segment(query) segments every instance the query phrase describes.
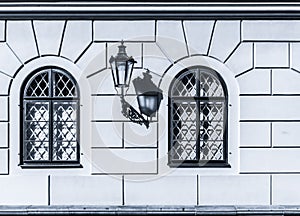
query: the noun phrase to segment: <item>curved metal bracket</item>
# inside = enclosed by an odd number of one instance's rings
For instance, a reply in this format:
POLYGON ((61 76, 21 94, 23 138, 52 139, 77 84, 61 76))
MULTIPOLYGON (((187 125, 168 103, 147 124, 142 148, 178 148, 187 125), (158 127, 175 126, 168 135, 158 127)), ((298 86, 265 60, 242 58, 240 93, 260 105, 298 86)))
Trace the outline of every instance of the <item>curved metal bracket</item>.
POLYGON ((149 121, 147 120, 137 111, 125 100, 123 96, 121 96, 122 112, 123 116, 131 120, 133 122, 142 125, 144 124, 148 130, 149 126, 149 121))

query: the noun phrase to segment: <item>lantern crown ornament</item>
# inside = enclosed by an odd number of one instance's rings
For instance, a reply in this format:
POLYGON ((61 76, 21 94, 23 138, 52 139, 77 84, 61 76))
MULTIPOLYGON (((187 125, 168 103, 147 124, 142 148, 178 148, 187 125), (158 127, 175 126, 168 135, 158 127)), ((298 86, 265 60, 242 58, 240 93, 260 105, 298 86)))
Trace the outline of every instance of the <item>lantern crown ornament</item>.
POLYGON ((111 66, 112 75, 114 83, 115 88, 121 88, 121 93, 120 97, 122 106, 122 114, 133 122, 143 125, 144 124, 148 129, 150 122, 151 118, 155 116, 155 114, 158 110, 162 99, 163 99, 162 90, 155 85, 151 79, 150 71, 147 69, 143 74, 143 78, 138 77, 133 80, 133 84, 136 92, 140 112, 134 109, 125 99, 125 88, 129 88, 131 77, 133 72, 134 64, 137 63, 132 56, 129 57, 126 52, 126 48, 123 39, 118 47, 118 52, 116 56, 111 56, 109 62, 111 66), (146 117, 142 116, 145 115, 146 117))

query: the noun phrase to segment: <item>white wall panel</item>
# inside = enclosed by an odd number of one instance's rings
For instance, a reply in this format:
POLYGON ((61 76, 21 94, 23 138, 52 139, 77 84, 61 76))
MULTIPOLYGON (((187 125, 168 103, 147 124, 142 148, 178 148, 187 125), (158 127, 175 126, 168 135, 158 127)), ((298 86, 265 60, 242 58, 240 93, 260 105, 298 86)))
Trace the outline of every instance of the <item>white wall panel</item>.
POLYGON ((253 68, 253 44, 251 43, 243 43, 239 45, 239 46, 226 62, 226 64, 232 72, 236 75, 240 74, 253 68))
POLYGON ((300 22, 296 20, 257 20, 253 21, 247 20, 242 22, 242 38, 243 40, 252 41, 292 41, 294 40, 299 41, 300 35, 300 22))
POLYGON ((118 147, 122 147, 122 139, 123 134, 122 123, 120 122, 92 122, 92 147, 118 147))
POLYGON ((262 173, 275 172, 300 172, 300 159, 299 155, 300 153, 300 149, 292 148, 266 148, 248 149, 242 148, 244 149, 240 149, 240 172, 258 172, 262 173))
POLYGON ((153 21, 105 21, 101 20, 103 21, 95 21, 94 24, 94 40, 97 41, 116 41, 118 42, 122 40, 127 41, 154 41, 155 39, 155 22, 153 21))
POLYGON ((166 176, 168 177, 160 176, 150 176, 142 179, 137 178, 135 179, 129 177, 125 177, 125 204, 128 205, 197 205, 197 176, 166 176))
POLYGON ((275 122, 273 123, 272 124, 273 128, 272 129, 272 134, 273 146, 282 146, 280 147, 291 146, 300 147, 300 141, 299 137, 300 127, 300 123, 298 122, 275 122))
POLYGON ((270 177, 267 175, 247 175, 243 176, 239 175, 240 176, 199 176, 199 204, 202 205, 266 205, 270 204, 270 177))
POLYGON ((88 79, 90 89, 92 94, 112 94, 112 95, 117 93, 115 88, 112 76, 112 73, 110 69, 106 69, 96 74, 89 78, 88 79))
POLYGON ((300 120, 300 111, 299 113, 300 105, 300 97, 296 96, 242 96, 240 100, 241 102, 241 119, 244 120, 300 120))
POLYGON ((105 173, 116 174, 137 173, 156 173, 157 169, 157 149, 92 149, 92 166, 93 164, 92 173, 105 173))
POLYGON ((92 22, 90 21, 68 21, 67 23, 62 46, 61 55, 70 59, 74 62, 79 56, 87 47, 91 42, 92 40, 92 22))
POLYGON ((240 94, 270 94, 271 92, 271 73, 269 69, 254 69, 238 77, 237 80, 239 84, 240 92, 240 94))
POLYGON ((0 105, 1 109, 0 116, 0 121, 7 121, 8 119, 8 97, 0 97, 0 105))
POLYGON ((246 147, 244 146, 251 147, 257 146, 264 147, 262 146, 267 147, 271 146, 271 134, 270 123, 266 122, 241 122, 240 125, 240 139, 241 137, 240 146, 246 147))
POLYGON ((162 52, 156 43, 146 43, 144 44, 143 45, 143 67, 146 68, 147 68, 152 71, 159 75, 163 75, 166 70, 172 63, 172 62, 168 60, 168 59, 162 52))
POLYGON ((53 205, 117 205, 122 205, 122 179, 119 177, 110 176, 106 176, 51 176, 50 183, 51 181, 51 199, 50 203, 53 205))
POLYGON ((124 125, 124 143, 125 147, 132 147, 136 148, 141 147, 157 147, 158 138, 157 127, 157 123, 155 122, 150 124, 148 130, 145 126, 130 122, 125 122, 124 125))
POLYGON ((184 34, 181 21, 158 21, 157 24, 157 32, 156 41, 158 45, 162 50, 164 53, 170 60, 175 61, 183 57, 187 56, 187 48, 184 36, 184 34))
POLYGON ((288 43, 255 43, 254 52, 254 57, 255 55, 254 62, 254 66, 257 67, 269 67, 273 68, 282 67, 289 67, 289 52, 288 43))
POLYGON ((1 187, 0 192, 0 205, 48 205, 48 183, 47 176, 43 175, 24 175, 22 176, 0 176, 0 183, 1 187))
MULTIPOLYGON (((93 96, 92 99, 92 109, 93 107, 92 116, 92 120, 105 121, 122 121, 129 122, 130 120, 123 115, 122 112, 122 105, 120 99, 120 95, 112 95, 114 96, 107 95, 103 96, 102 95, 98 96, 93 96)), ((131 95, 129 96, 125 96, 125 100, 133 107, 137 109, 138 109, 138 103, 136 97, 137 96, 131 95)), ((156 117, 153 117, 152 121, 156 120, 156 117)))
POLYGON ((300 92, 300 84, 299 86, 300 80, 300 72, 296 72, 296 71, 288 69, 273 69, 272 72, 273 81, 272 86, 272 90, 273 94, 299 94, 300 92))
POLYGON ((0 73, 0 94, 6 95, 10 92, 8 92, 9 90, 9 86, 12 79, 10 79, 12 78, 6 75, 7 74, 0 73))
POLYGON ((214 31, 212 39, 210 51, 209 50, 209 55, 213 56, 217 58, 222 61, 225 61, 226 59, 234 49, 240 42, 240 21, 217 21, 214 31))
POLYGON ((0 60, 1 58, 0 65, 0 70, 1 72, 10 76, 13 77, 22 64, 17 57, 13 52, 8 46, 6 43, 0 43, 0 60))
POLYGON ((273 205, 299 205, 300 201, 300 188, 299 184, 300 180, 300 175, 273 175, 273 180, 272 178, 273 186, 272 184, 273 205))
POLYGON ((37 56, 38 56, 37 45, 34 36, 33 28, 32 23, 31 21, 8 21, 7 24, 7 42, 12 49, 20 59, 23 63, 37 56))
POLYGON ((8 154, 8 152, 9 154, 8 149, 0 149, 0 175, 3 174, 8 174, 9 170, 8 169, 8 162, 9 164, 8 158, 9 160, 8 154))
POLYGON ((300 43, 290 43, 290 58, 291 68, 298 69, 296 70, 300 71, 300 60, 299 62, 300 56, 300 43))
POLYGON ((92 120, 113 120, 117 121, 122 120, 126 120, 126 119, 122 114, 121 112, 122 108, 119 96, 94 96, 92 102, 93 111, 92 114, 92 120))
POLYGON ((90 75, 100 71, 101 70, 105 68, 106 68, 106 47, 105 43, 93 43, 78 61, 76 64, 77 65, 84 71, 85 75, 89 76, 90 75))
POLYGON ((66 21, 34 21, 34 28, 36 35, 39 51, 41 55, 45 55, 49 54, 58 55, 58 54, 60 47, 64 28, 65 22, 66 21))
POLYGON ((212 30, 214 25, 214 21, 185 21, 183 22, 189 50, 189 51, 191 55, 194 54, 207 54, 208 50, 209 43, 212 35, 212 30))
POLYGON ((4 122, 0 122, 0 147, 8 147, 8 123, 4 122))

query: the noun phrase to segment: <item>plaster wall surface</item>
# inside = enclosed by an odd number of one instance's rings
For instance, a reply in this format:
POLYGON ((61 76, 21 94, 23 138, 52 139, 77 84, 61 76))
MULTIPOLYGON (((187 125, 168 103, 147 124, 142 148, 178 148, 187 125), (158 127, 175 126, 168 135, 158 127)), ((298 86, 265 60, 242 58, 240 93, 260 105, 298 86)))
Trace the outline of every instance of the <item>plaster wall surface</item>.
MULTIPOLYGON (((0 25, 0 199, 0 204, 64 205, 154 205, 158 204, 173 205, 263 205, 300 204, 299 188, 300 166, 299 152, 300 142, 298 136, 300 116, 300 73, 300 21, 296 20, 150 20, 129 21, 73 20, 1 20, 0 25), (81 92, 81 129, 82 169, 22 169, 19 165, 20 142, 19 133, 21 123, 19 118, 20 88, 24 79, 34 70, 47 66, 59 66, 70 72, 78 82, 81 92), (171 168, 167 165, 168 143, 168 119, 167 114, 168 84, 186 65, 208 66, 216 69, 224 79, 229 90, 229 140, 228 144, 231 168, 171 168), (156 117, 151 120, 149 129, 132 123, 121 114, 120 92, 114 89, 108 59, 117 52, 117 46, 123 38, 127 47, 127 53, 138 60, 132 79, 141 76, 144 67, 150 70, 154 82, 164 90, 164 100, 156 117)), ((132 85, 128 90, 126 98, 134 107, 138 107, 132 85)))

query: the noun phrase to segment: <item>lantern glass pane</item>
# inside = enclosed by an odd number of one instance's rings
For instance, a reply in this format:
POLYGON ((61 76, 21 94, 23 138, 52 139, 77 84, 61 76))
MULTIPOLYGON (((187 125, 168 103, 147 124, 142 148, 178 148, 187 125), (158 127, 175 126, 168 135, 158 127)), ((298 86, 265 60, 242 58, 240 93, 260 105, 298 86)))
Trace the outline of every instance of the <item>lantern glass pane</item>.
POLYGON ((157 104, 157 100, 156 96, 146 96, 145 98, 146 106, 148 109, 154 112, 156 111, 157 104))
POLYGON ((117 74, 118 78, 117 81, 119 85, 124 85, 128 84, 126 82, 126 62, 122 62, 124 61, 120 62, 117 62, 117 74))
POLYGON ((139 95, 138 98, 139 110, 140 108, 141 113, 146 114, 144 115, 150 116, 157 111, 158 106, 157 105, 157 95, 139 95))
POLYGON ((127 62, 128 68, 128 73, 127 82, 129 85, 130 81, 132 74, 134 62, 130 61, 127 62))
POLYGON ((116 87, 118 84, 116 70, 116 66, 115 61, 111 61, 113 62, 110 62, 112 73, 114 84, 116 87))

